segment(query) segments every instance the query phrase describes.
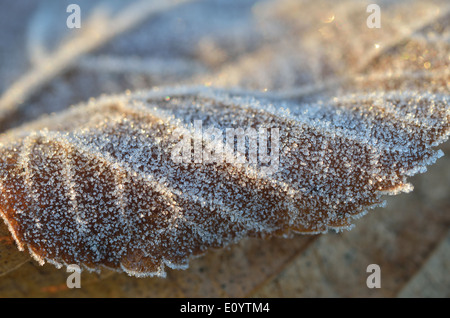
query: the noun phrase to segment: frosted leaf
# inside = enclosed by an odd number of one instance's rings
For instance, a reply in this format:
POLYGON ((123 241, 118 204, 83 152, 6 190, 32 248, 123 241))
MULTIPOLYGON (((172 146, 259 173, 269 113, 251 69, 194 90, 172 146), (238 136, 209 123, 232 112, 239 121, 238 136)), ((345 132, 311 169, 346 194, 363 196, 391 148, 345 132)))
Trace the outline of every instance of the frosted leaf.
MULTIPOLYGON (((58 266, 69 261, 83 263, 89 268, 111 267, 136 275, 164 275, 163 265, 185 269, 189 256, 200 254, 210 248, 226 246, 248 236, 287 235, 291 232, 314 233, 351 227, 351 218, 363 215, 368 208, 384 204, 380 195, 412 191, 405 177, 422 172, 442 154, 431 149, 447 139, 449 114, 449 1, 389 1, 382 4, 383 29, 372 30, 365 27, 366 2, 321 0, 315 1, 280 0, 272 1, 243 0, 238 3, 221 0, 195 1, 80 1, 83 12, 83 29, 81 33, 59 27, 65 23, 64 4, 57 1, 43 1, 33 4, 16 1, 0 14, 4 27, 0 31, 0 39, 9 46, 2 53, 4 64, 0 70, 0 132, 28 123, 0 137, 0 185, 5 218, 19 248, 28 249, 39 262, 49 261, 58 266), (173 145, 168 138, 177 128, 187 132, 199 118, 205 127, 236 128, 280 127, 280 167, 272 174, 259 173, 258 166, 221 165, 175 164, 170 156, 173 145), (102 94, 123 93, 127 95, 92 99, 87 105, 33 122, 41 114, 63 111, 71 105, 102 94), (170 84, 200 86, 157 89, 137 94, 130 91, 170 84), (40 235, 56 230, 57 234, 50 241, 40 235), (100 245, 106 234, 116 237, 100 245), (189 237, 193 245, 179 243, 189 237), (222 88, 207 90, 203 85, 222 88)), ((26 257, 9 254, 0 275, 19 266, 26 257)), ((11 251, 11 241, 0 241, 1 251, 11 251)), ((204 147, 213 150, 217 141, 206 141, 204 147)))
MULTIPOLYGON (((367 209, 384 204, 381 195, 412 191, 406 177, 422 172, 443 153, 432 148, 448 139, 450 114, 448 96, 402 92, 343 96, 314 104, 297 103, 274 99, 270 100, 202 87, 177 87, 106 97, 73 108, 65 112, 41 119, 10 131, 0 138, 1 213, 21 250, 27 249, 39 263, 48 261, 59 266, 63 264, 82 264, 91 271, 106 267, 137 276, 165 276, 164 268, 186 268, 190 258, 213 248, 225 247, 247 237, 287 236, 293 233, 322 233, 331 228, 339 230, 351 228, 353 218, 364 215, 367 209), (279 168, 272 174, 259 173, 257 168, 242 164, 223 162, 214 163, 174 162, 170 157, 178 136, 175 141, 172 134, 177 128, 192 133, 193 123, 200 119, 204 128, 213 126, 219 129, 246 127, 279 128, 280 148, 279 168)), ((208 148, 209 139, 203 139, 203 146, 208 148)))

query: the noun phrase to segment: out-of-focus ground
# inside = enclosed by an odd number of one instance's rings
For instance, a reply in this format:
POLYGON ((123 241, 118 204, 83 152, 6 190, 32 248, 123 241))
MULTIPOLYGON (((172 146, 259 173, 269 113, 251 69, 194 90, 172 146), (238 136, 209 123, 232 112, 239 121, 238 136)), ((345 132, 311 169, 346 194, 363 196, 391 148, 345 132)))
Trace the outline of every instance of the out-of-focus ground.
MULTIPOLYGON (((70 41, 72 35, 65 25, 65 1, 10 1, 2 3, 0 36, 0 91, 4 93, 15 83, 22 83, 18 90, 22 99, 10 117, 1 121, 0 132, 47 113, 60 111, 71 105, 105 93, 115 93, 164 85, 192 83, 273 91, 283 91, 311 84, 319 84, 329 78, 361 72, 366 75, 376 70, 381 74, 416 70, 435 71, 440 80, 448 83, 442 86, 426 83, 400 84, 399 89, 428 89, 438 93, 448 93, 449 38, 447 25, 434 32, 432 21, 440 21, 449 8, 445 1, 381 2, 383 22, 381 30, 368 30, 365 26, 367 2, 357 1, 246 1, 196 1, 167 8, 161 12, 149 15, 144 21, 79 56, 68 64, 43 76, 47 69, 41 65, 55 66, 44 57, 58 56, 58 48, 70 41), (32 71, 39 82, 33 86, 21 79, 32 71), (404 55, 411 50, 417 55, 404 55)), ((203 257, 192 260, 189 269, 182 271, 168 270, 168 278, 135 278, 122 274, 106 272, 101 275, 82 273, 82 289, 67 290, 66 283, 67 273, 49 264, 40 266, 25 253, 17 251, 3 224, 0 228, 0 270, 5 259, 16 264, 8 273, 0 274, 0 297, 439 297, 450 297, 450 146, 448 142, 441 147, 446 155, 424 173, 411 178, 414 189, 411 193, 388 197, 386 208, 377 208, 355 222, 355 228, 341 233, 263 240, 249 239, 227 249, 209 252, 203 257), (368 264, 378 264, 381 269, 381 289, 369 289, 366 285, 368 264)), ((103 7, 110 7, 113 18, 125 10, 113 1, 103 7)), ((86 8, 84 23, 96 7, 95 1, 86 8)), ((86 1, 79 1, 83 11, 86 1)))

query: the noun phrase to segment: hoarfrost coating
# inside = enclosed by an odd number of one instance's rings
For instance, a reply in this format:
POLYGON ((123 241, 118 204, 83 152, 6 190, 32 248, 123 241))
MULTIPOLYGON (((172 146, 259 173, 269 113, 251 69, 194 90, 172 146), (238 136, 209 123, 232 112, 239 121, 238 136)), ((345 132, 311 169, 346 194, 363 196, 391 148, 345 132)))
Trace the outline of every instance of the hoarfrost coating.
POLYGON ((48 261, 58 266, 65 264, 82 264, 90 270, 111 268, 137 276, 165 276, 164 267, 187 268, 190 257, 204 253, 208 249, 226 246, 247 237, 287 236, 293 233, 322 233, 331 228, 339 230, 351 227, 353 218, 363 215, 367 209, 383 204, 382 195, 412 190, 405 177, 423 171, 443 153, 431 148, 447 140, 449 132, 448 96, 399 92, 361 96, 348 95, 315 104, 305 104, 273 99, 259 99, 204 87, 177 87, 105 97, 9 131, 0 138, 1 214, 21 249, 27 248, 39 263, 48 261), (229 162, 209 164, 177 163, 172 161, 173 133, 177 128, 189 129, 196 120, 218 128, 257 127, 279 127, 280 159, 278 171, 270 175, 258 173, 252 166, 229 162))

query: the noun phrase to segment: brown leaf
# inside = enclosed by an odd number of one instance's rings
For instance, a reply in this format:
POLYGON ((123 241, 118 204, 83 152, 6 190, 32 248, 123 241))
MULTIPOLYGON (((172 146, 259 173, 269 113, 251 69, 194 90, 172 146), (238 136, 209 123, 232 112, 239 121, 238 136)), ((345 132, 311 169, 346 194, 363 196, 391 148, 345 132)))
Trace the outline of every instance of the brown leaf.
MULTIPOLYGON (((288 105, 290 112, 276 110, 265 102, 246 97, 232 97, 219 91, 200 89, 179 88, 180 91, 166 90, 107 98, 31 124, 6 134, 3 139, 1 170, 2 215, 9 225, 20 249, 28 248, 31 254, 39 263, 76 264, 97 270, 103 266, 136 275, 165 276, 164 267, 186 268, 190 257, 203 253, 210 248, 224 247, 245 237, 265 237, 296 232, 317 233, 350 227, 352 218, 365 214, 367 208, 381 204, 380 195, 411 191, 405 177, 416 174, 443 154, 430 149, 445 140, 450 132, 447 100, 438 96, 397 93, 376 96, 344 97, 326 105, 288 105), (234 154, 234 149, 226 147, 221 138, 213 143, 203 131, 188 127, 197 120, 207 127, 217 125, 220 134, 228 129, 271 127, 272 155, 269 174, 254 162, 252 166, 239 164, 225 156, 208 164, 192 164, 190 143, 202 137, 204 161, 209 146, 219 145, 225 154, 234 154), (189 157, 180 162, 174 156, 185 148, 176 149, 188 138, 189 157), (274 128, 279 132, 279 140, 274 139, 274 128)), ((240 150, 247 163, 256 144, 249 145, 247 150, 240 150)))

